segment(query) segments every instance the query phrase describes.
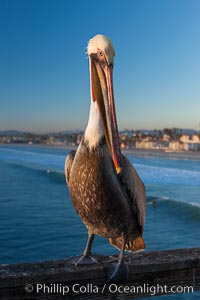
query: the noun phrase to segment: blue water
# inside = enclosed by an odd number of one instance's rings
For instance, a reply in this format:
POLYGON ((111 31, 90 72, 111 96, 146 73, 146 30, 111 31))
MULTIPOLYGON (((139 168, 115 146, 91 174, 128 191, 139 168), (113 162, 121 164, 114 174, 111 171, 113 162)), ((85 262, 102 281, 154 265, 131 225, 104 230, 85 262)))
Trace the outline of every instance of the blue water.
MULTIPOLYGON (((83 224, 74 211, 70 201, 69 195, 64 176, 64 163, 68 150, 64 149, 27 146, 0 146, 0 263, 12 263, 65 258, 69 256, 81 254, 84 248, 87 237, 87 233, 83 224)), ((147 251, 165 249, 171 249, 191 247, 200 247, 200 160, 170 158, 147 156, 135 157, 129 153, 128 157, 134 165, 146 185, 147 193, 147 217, 144 235, 147 247, 147 251), (157 203, 155 207, 151 205, 152 199, 156 199, 157 203)), ((93 252, 105 254, 119 253, 116 249, 109 245, 106 239, 97 237, 94 243, 93 252)), ((199 299, 199 294, 172 296, 169 299, 199 299)), ((163 298, 168 300, 169 296, 163 298)))

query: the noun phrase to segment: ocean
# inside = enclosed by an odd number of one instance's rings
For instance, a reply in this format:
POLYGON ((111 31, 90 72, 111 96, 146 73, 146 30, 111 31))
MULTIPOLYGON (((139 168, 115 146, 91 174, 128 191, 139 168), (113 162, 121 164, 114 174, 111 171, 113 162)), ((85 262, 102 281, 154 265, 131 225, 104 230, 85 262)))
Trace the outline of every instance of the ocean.
MULTIPOLYGON (((0 145, 0 260, 0 264, 60 259, 81 254, 84 248, 87 237, 87 231, 72 207, 64 175, 64 162, 69 149, 51 147, 0 145)), ((147 251, 193 247, 200 247, 200 160, 190 159, 180 159, 176 157, 156 157, 156 155, 139 155, 127 154, 127 156, 134 165, 146 186, 147 194, 147 216, 144 235, 147 251), (151 205, 152 200, 156 200, 156 206, 151 205)), ((110 254, 118 254, 117 250, 108 244, 106 239, 98 237, 94 240, 93 253, 110 254)), ((156 297, 156 299, 200 299, 200 293, 180 295, 156 297)))

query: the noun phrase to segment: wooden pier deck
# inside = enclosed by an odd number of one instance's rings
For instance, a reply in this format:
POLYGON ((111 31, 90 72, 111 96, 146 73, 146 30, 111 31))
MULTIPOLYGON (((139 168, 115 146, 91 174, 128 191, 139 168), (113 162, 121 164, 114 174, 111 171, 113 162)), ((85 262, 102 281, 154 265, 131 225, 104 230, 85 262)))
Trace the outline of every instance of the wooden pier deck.
POLYGON ((176 292, 191 292, 200 290, 200 248, 185 249, 146 252, 130 255, 125 255, 129 270, 129 278, 127 284, 114 284, 108 283, 105 274, 105 270, 106 266, 116 260, 116 256, 95 256, 98 260, 98 264, 92 265, 84 265, 75 266, 70 259, 29 263, 9 264, 0 265, 0 300, 49 299, 55 300, 62 299, 85 299, 104 299, 108 300, 113 299, 132 299, 150 296, 155 293, 156 295, 160 294, 176 292))

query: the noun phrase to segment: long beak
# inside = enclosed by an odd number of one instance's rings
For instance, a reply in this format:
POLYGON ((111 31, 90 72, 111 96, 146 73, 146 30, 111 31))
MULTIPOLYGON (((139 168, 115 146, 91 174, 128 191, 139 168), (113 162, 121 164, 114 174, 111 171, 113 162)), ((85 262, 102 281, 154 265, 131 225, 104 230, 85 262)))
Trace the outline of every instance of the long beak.
POLYGON ((90 61, 91 80, 92 88, 93 100, 97 102, 101 118, 107 145, 113 160, 118 175, 121 171, 121 152, 119 143, 119 139, 117 121, 115 109, 114 95, 113 88, 113 75, 112 77, 113 70, 113 66, 106 63, 102 63, 98 61, 91 56, 90 61))

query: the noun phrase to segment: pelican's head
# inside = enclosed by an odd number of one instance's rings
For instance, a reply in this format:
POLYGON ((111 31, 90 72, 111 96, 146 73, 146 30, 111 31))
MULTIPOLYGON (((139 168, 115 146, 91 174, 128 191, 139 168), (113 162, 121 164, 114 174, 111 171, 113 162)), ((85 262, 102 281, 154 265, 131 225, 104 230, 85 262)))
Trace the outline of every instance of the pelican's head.
POLYGON ((103 35, 98 34, 91 39, 88 44, 88 53, 90 64, 90 72, 91 94, 92 101, 96 101, 97 103, 101 119, 106 140, 107 145, 112 157, 117 173, 121 172, 120 162, 121 160, 121 155, 119 143, 118 129, 115 108, 113 86, 113 74, 114 58, 115 54, 114 47, 111 40, 103 35))
POLYGON ((102 56, 102 54, 103 54, 109 66, 110 65, 114 65, 114 60, 115 52, 113 44, 111 40, 105 36, 100 34, 99 34, 90 39, 89 41, 87 51, 89 56, 92 54, 96 54, 102 56))

